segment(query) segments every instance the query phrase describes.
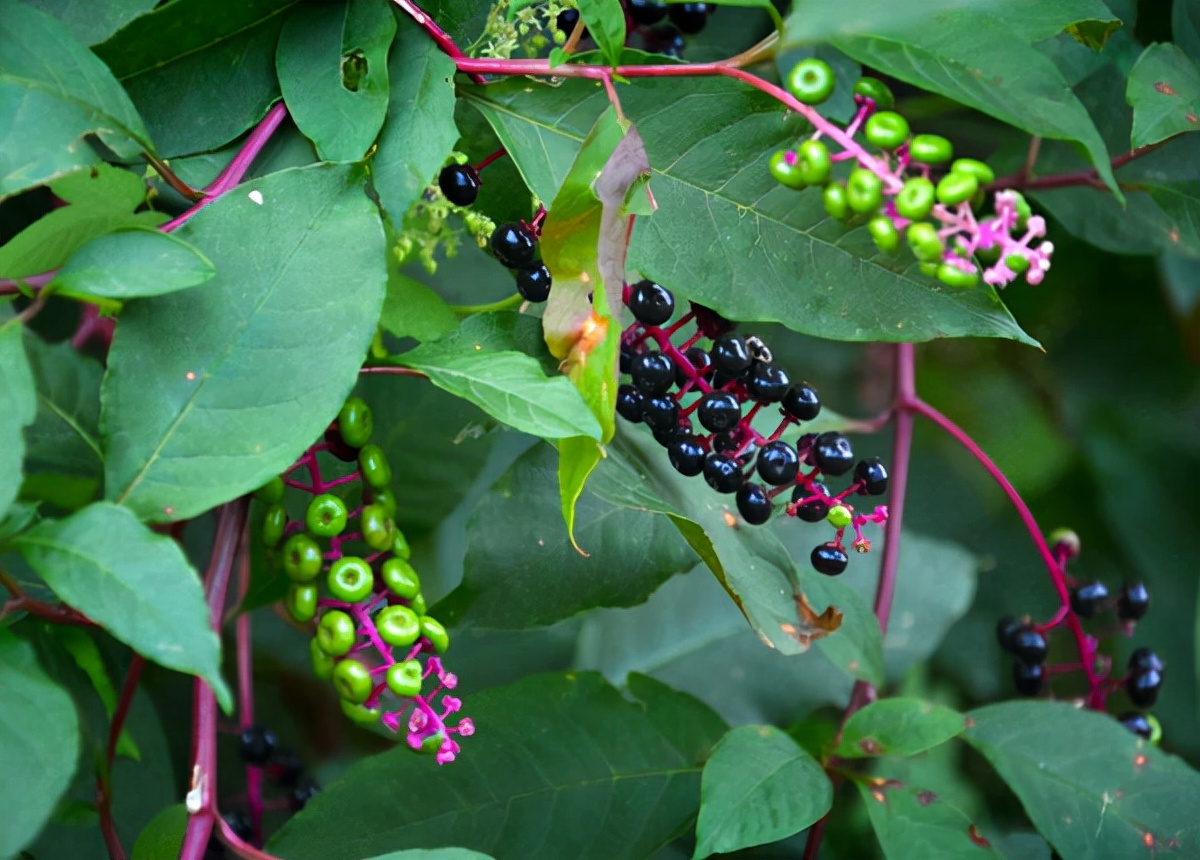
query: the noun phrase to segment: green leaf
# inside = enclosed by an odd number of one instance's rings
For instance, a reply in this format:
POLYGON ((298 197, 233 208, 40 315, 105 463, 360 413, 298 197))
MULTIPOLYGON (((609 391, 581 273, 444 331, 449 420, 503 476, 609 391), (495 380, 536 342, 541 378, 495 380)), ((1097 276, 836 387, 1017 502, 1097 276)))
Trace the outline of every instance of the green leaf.
POLYGON ((626 40, 625 11, 619 0, 579 0, 578 7, 582 21, 609 65, 614 66, 619 65, 626 40))
POLYGON ((1133 122, 1131 145, 1134 149, 1159 142, 1180 133, 1200 130, 1200 70, 1178 46, 1168 43, 1150 45, 1144 50, 1129 75, 1126 91, 1126 100, 1133 108, 1133 122))
POLYGON ((132 849, 131 860, 158 860, 162 858, 179 856, 189 817, 186 807, 182 804, 174 804, 163 809, 140 833, 132 849))
POLYGON ((799 832, 820 819, 832 806, 833 788, 822 767, 784 732, 772 726, 746 725, 731 730, 715 748, 703 771, 700 812, 696 830, 696 846, 693 856, 697 860, 715 853, 725 853, 778 840, 799 832))
POLYGON ((154 147, 133 103, 104 64, 72 37, 68 31, 50 15, 22 3, 4 0, 0 17, 0 55, 5 58, 0 73, 0 165, 0 198, 48 181, 80 167, 97 164, 99 157, 82 139, 93 133, 120 158, 136 158, 141 150, 154 151, 154 147))
POLYGON ((45 272, 61 265, 75 252, 94 239, 114 230, 139 226, 154 227, 168 220, 167 214, 151 211, 133 212, 145 202, 146 188, 144 181, 134 173, 101 163, 88 170, 79 170, 51 183, 50 187, 55 196, 70 204, 52 210, 27 227, 0 248, 0 271, 7 277, 20 278, 45 272))
POLYGON ((183 520, 256 488, 288 466, 325 428, 349 393, 376 327, 386 279, 383 233, 377 211, 363 192, 361 169, 348 166, 316 166, 280 172, 232 190, 189 221, 178 233, 214 262, 218 273, 204 288, 133 302, 124 309, 110 352, 102 399, 102 427, 106 441, 106 496, 129 507, 145 519, 183 520))
POLYGON ((469 317, 454 332, 433 343, 428 343, 394 358, 397 363, 426 374, 434 385, 475 404, 497 420, 521 431, 547 439, 558 439, 579 435, 599 439, 600 428, 578 392, 565 377, 547 377, 538 359, 514 349, 505 342, 504 329, 511 326, 512 314, 484 314, 469 317))
POLYGON ((72 255, 54 277, 49 287, 57 292, 80 298, 96 297, 121 300, 160 295, 192 287, 210 280, 216 272, 212 262, 195 247, 173 235, 162 233, 150 228, 125 228, 93 239, 72 255))
POLYGON ((93 45, 106 39, 135 18, 152 10, 156 4, 156 0, 108 0, 99 4, 86 0, 22 0, 28 4, 39 8, 54 16, 71 34, 76 40, 85 45, 93 45))
POLYGON ((972 711, 968 716, 974 722, 963 737, 989 761, 1021 801, 1031 821, 1065 860, 1108 857, 1146 857, 1148 847, 1181 857, 1200 854, 1200 828, 1191 799, 1200 796, 1200 775, 1181 760, 1162 752, 1135 735, 1107 715, 1077 708, 1065 702, 1003 702, 972 711))
POLYGON ((230 709, 232 702, 229 691, 220 675, 220 642, 209 624, 209 613, 198 576, 174 540, 151 532, 126 508, 106 502, 97 502, 63 520, 42 522, 13 541, 30 566, 63 601, 84 614, 143 656, 168 668, 200 676, 212 686, 223 708, 230 709))
POLYGON ((1003 855, 996 851, 974 823, 960 810, 932 791, 911 787, 889 780, 870 781, 855 779, 878 840, 888 860, 928 860, 933 857, 971 858, 975 860, 1002 860, 1003 855))
POLYGON ((670 576, 691 569, 697 559, 665 517, 612 506, 585 490, 578 506, 580 543, 590 555, 584 558, 571 546, 560 515, 555 483, 555 451, 547 445, 538 445, 521 456, 478 502, 468 521, 463 583, 434 610, 437 617, 447 623, 506 629, 545 626, 597 606, 629 606, 641 603, 670 576), (631 553, 629 546, 638 546, 640 551, 631 553), (514 557, 523 561, 514 567, 514 557))
POLYGON ((892 755, 897 756, 911 756, 939 745, 961 734, 966 726, 962 715, 947 707, 915 698, 887 698, 869 704, 851 716, 843 728, 840 741, 833 753, 844 758, 854 758, 892 755))
POLYGON ((433 290, 416 280, 401 273, 394 267, 389 267, 388 287, 379 324, 387 332, 397 337, 411 337, 420 342, 434 341, 458 327, 459 319, 449 305, 433 290))
POLYGON ((36 392, 34 379, 23 343, 23 325, 13 313, 8 303, 0 304, 0 518, 2 518, 16 499, 21 485, 26 444, 24 428, 33 423, 37 412, 36 392))
MULTIPOLYGON (((97 645, 87 632, 76 627, 60 626, 51 629, 51 633, 87 677, 98 698, 103 703, 107 717, 111 720, 117 703, 117 694, 97 645)), ((122 727, 115 750, 117 755, 125 756, 136 761, 141 760, 141 754, 126 725, 122 727)))
POLYGON ((368 860, 491 860, 490 856, 468 849, 450 847, 452 848, 418 849, 412 849, 392 852, 365 859, 368 860))
POLYGON ((382 205, 391 223, 398 227, 405 213, 418 198, 445 161, 459 136, 454 121, 455 97, 453 82, 455 65, 414 21, 398 12, 400 18, 388 65, 390 85, 387 114, 372 162, 372 179, 382 205))
POLYGON ((0 856, 11 857, 32 841, 49 818, 58 800, 69 784, 75 769, 79 745, 78 719, 71 698, 44 673, 38 664, 32 647, 6 630, 0 628, 0 689, 4 689, 4 706, 0 711, 0 755, 11 777, 0 782, 0 803, 6 812, 0 819, 0 856))
POLYGON ((176 0, 136 19, 94 50, 120 80, 148 125, 163 158, 213 150, 236 137, 260 119, 280 94, 273 59, 284 12, 297 0, 176 0))
POLYGON ((1200 4, 1194 0, 1177 0, 1171 6, 1173 40, 1193 61, 1200 62, 1200 4))
MULTIPOLYGON (((684 80, 640 79, 622 90, 622 105, 644 140, 652 169, 651 186, 659 208, 654 217, 637 222, 630 244, 628 266, 674 290, 678 297, 697 301, 739 321, 778 321, 795 331, 840 340, 922 341, 938 337, 979 336, 1007 337, 1031 343, 990 288, 955 290, 919 274, 916 263, 879 254, 864 226, 848 231, 828 219, 819 191, 794 192, 777 185, 766 168, 771 151, 793 145, 806 124, 769 97, 728 79, 705 78, 684 80)), ((595 118, 607 108, 607 100, 593 82, 569 80, 554 88, 518 80, 459 91, 484 113, 535 195, 551 200, 595 118)))
POLYGON ((313 141, 320 157, 327 161, 360 161, 382 127, 388 104, 387 52, 396 29, 396 21, 386 0, 359 0, 344 4, 304 4, 290 12, 281 32, 275 60, 285 104, 300 130, 313 141))
POLYGON ((649 856, 692 822, 698 806, 702 763, 727 726, 703 704, 646 678, 631 678, 630 691, 639 701, 631 703, 594 673, 533 675, 508 686, 483 691, 464 702, 464 710, 479 727, 454 765, 432 770, 429 762, 401 747, 357 762, 341 779, 320 793, 270 840, 267 851, 294 860, 352 860, 399 848, 454 844, 504 857, 547 860, 649 856))

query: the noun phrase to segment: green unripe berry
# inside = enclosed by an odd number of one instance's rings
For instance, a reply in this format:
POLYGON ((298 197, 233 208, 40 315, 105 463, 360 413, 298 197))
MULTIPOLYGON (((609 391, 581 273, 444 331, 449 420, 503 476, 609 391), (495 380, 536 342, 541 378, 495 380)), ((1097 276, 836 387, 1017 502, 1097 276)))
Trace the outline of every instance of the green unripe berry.
POLYGON ((1151 728, 1151 734, 1148 740, 1152 745, 1157 746, 1159 745, 1163 735, 1162 726, 1154 714, 1146 714, 1146 718, 1151 728))
POLYGON ((846 184, 847 202, 851 210, 858 213, 874 212, 882 202, 882 180, 873 172, 865 168, 857 168, 851 172, 846 184))
POLYGON ((337 496, 326 493, 315 496, 310 502, 306 513, 305 522, 307 529, 311 534, 321 537, 331 537, 341 534, 346 525, 348 513, 345 503, 337 496))
POLYGON ((847 192, 844 185, 835 181, 825 186, 823 194, 823 201, 826 212, 836 220, 844 220, 848 214, 847 192))
POLYGON ((853 516, 849 508, 844 505, 839 504, 831 507, 826 517, 827 521, 836 528, 841 529, 850 525, 853 519, 853 516))
POLYGON ((934 204, 936 191, 934 185, 929 179, 922 177, 916 177, 906 180, 900 192, 895 196, 894 203, 897 213, 903 217, 913 221, 918 221, 928 216, 934 204))
POLYGON ((355 723, 364 726, 376 723, 382 714, 379 708, 369 708, 357 703, 342 699, 340 703, 343 714, 355 723))
POLYGON ((961 173, 973 176, 979 185, 986 185, 995 181, 994 171, 985 163, 978 160, 966 158, 961 158, 954 161, 951 166, 951 173, 961 173))
POLYGON ((419 594, 408 601, 411 609, 419 616, 425 616, 428 607, 423 594, 419 594))
POLYGON ((437 653, 442 654, 449 648, 449 636, 443 625, 431 616, 423 615, 420 620, 420 632, 422 636, 429 640, 437 653))
MULTIPOLYGON (((916 222, 907 228, 906 235, 908 245, 917 259, 926 262, 935 262, 940 260, 944 251, 944 244, 935 226, 928 222, 916 222)), ((936 273, 936 265, 933 272, 926 273, 932 275, 936 273)))
POLYGON ((892 150, 897 148, 907 140, 910 132, 908 121, 901 115, 891 111, 880 111, 869 117, 865 123, 863 131, 866 138, 871 144, 882 149, 892 150))
POLYGON ((1027 258, 1019 254, 1010 254, 1005 259, 1005 265, 1013 272, 1018 275, 1024 274, 1029 268, 1029 262, 1027 258))
POLYGON ((938 261, 923 261, 919 263, 919 269, 922 274, 928 277, 936 277, 940 264, 938 261))
POLYGON ((263 544, 267 547, 275 547, 282 540, 288 521, 287 511, 282 504, 275 503, 271 505, 266 511, 261 534, 263 544))
POLYGON ((421 632, 420 618, 411 608, 401 605, 393 605, 385 608, 378 613, 374 620, 377 631, 384 642, 395 647, 406 647, 412 645, 417 639, 421 632))
POLYGON ((330 566, 327 578, 327 585, 331 593, 336 599, 350 603, 359 602, 372 593, 374 585, 374 574, 369 564, 362 557, 346 556, 333 562, 330 566))
POLYGON ((952 171, 941 179, 936 188, 936 194, 938 201, 946 205, 955 205, 971 199, 978 189, 978 181, 976 177, 970 174, 952 171))
POLYGON ((886 215, 879 215, 869 220, 868 229, 876 245, 882 252, 890 254, 895 252, 899 248, 900 238, 899 233, 890 216, 886 215))
POLYGON ((959 288, 968 288, 974 286, 979 280, 978 272, 974 270, 966 271, 948 262, 940 264, 937 270, 937 278, 948 286, 959 288))
POLYGON ((353 619, 348 613, 337 610, 330 610, 325 613, 319 623, 315 640, 322 651, 331 656, 338 657, 346 654, 354 647, 357 637, 357 628, 353 619))
POLYGON ((797 149, 797 166, 798 173, 803 182, 810 185, 822 185, 828 181, 832 166, 831 158, 826 144, 818 140, 806 140, 797 149))
POLYGON ((369 442, 373 429, 373 415, 369 406, 360 398, 352 395, 344 404, 337 418, 338 429, 343 440, 352 448, 360 448, 369 442))
POLYGON ((769 163, 769 171, 775 180, 786 187, 797 190, 801 189, 806 185, 800 176, 799 168, 794 155, 789 156, 787 152, 780 150, 772 154, 769 163))
POLYGON ((397 528, 395 528, 393 534, 392 552, 394 556, 406 560, 410 558, 411 554, 411 548, 404 534, 397 528))
POLYGON ((310 642, 310 655, 314 673, 320 680, 329 680, 332 676, 337 661, 321 648, 315 637, 310 642))
POLYGON ((318 589, 312 585, 295 584, 290 587, 284 600, 285 607, 289 613, 297 622, 304 623, 311 621, 314 617, 316 612, 318 596, 318 589))
POLYGON ((395 493, 388 487, 376 489, 368 488, 364 495, 364 499, 367 503, 379 505, 383 508, 390 519, 394 519, 398 509, 398 505, 395 493))
POLYGON ((791 95, 804 104, 814 105, 822 103, 829 98, 835 88, 835 76, 831 67, 823 61, 816 58, 808 58, 798 62, 785 79, 785 87, 791 95))
POLYGON ((289 537, 282 547, 282 561, 284 572, 291 581, 298 583, 309 583, 318 576, 323 565, 323 555, 320 546, 308 534, 296 533, 289 537))
POLYGON ((392 473, 382 448, 374 444, 367 444, 360 450, 358 460, 363 479, 372 489, 383 489, 390 485, 392 478, 392 473))
POLYGON ((1015 196, 1014 206, 1018 215, 1017 225, 1018 229, 1024 229, 1026 222, 1032 215, 1032 210, 1027 200, 1018 192, 1009 192, 1015 196))
POLYGON ((394 526, 382 505, 370 504, 363 507, 360 516, 360 529, 364 542, 373 549, 379 551, 384 551, 392 547, 394 526))
POLYGON ((386 676, 386 681, 389 688, 397 697, 410 698, 416 696, 420 693, 423 683, 423 670, 419 661, 413 659, 393 664, 389 669, 386 676))
POLYGON ((333 672, 332 682, 340 697, 345 700, 356 704, 360 704, 369 698, 374 686, 370 672, 365 665, 357 660, 347 658, 338 662, 333 672))
POLYGON ((282 501, 285 490, 285 484, 282 476, 275 476, 255 491, 254 498, 263 503, 269 505, 273 505, 282 501))
POLYGON ((380 574, 382 581, 393 593, 406 600, 411 600, 419 594, 421 589, 419 577, 407 560, 399 557, 394 556, 385 560, 381 567, 380 574))
POLYGON ((880 80, 870 77, 862 77, 855 83, 853 90, 854 94, 862 97, 871 99, 878 110, 887 110, 894 106, 894 97, 890 89, 880 80))
POLYGON ((909 155, 913 161, 925 164, 940 164, 950 160, 953 155, 953 147, 950 141, 940 135, 924 134, 914 135, 909 144, 909 155))

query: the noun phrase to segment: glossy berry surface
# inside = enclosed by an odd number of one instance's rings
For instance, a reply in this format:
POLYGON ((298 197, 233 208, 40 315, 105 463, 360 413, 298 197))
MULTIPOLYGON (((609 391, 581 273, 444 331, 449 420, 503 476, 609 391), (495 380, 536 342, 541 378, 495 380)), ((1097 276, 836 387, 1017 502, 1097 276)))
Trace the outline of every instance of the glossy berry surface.
POLYGON ((346 400, 338 415, 337 422, 338 429, 345 443, 351 447, 358 449, 369 442, 373 431, 373 414, 367 403, 357 396, 352 396, 346 400))
POLYGON ((616 404, 616 410, 623 418, 634 423, 642 422, 645 396, 635 387, 631 384, 621 384, 618 389, 616 404))
POLYGON ((996 637, 1001 649, 1012 654, 1014 650, 1014 637, 1018 631, 1022 629, 1025 625, 1015 618, 1010 616, 1005 616, 998 620, 996 627, 996 637))
POLYGON ((821 434, 814 440, 812 448, 812 456, 815 464, 822 473, 831 476, 839 476, 850 470, 854 464, 854 456, 851 444, 847 438, 841 434, 832 431, 821 434))
POLYGON ((666 4, 652 0, 627 0, 626 7, 631 19, 636 25, 645 26, 656 24, 665 18, 668 10, 666 4))
POLYGON ((829 511, 829 507, 826 488, 821 483, 815 483, 811 490, 799 484, 793 492, 792 501, 797 502, 805 501, 797 506, 796 511, 797 518, 804 522, 818 522, 826 518, 829 511))
POLYGON ((751 367, 753 359, 746 341, 742 336, 727 332, 716 339, 710 351, 710 355, 715 370, 730 377, 737 377, 751 367))
MULTIPOLYGON (((568 8, 558 14, 555 25, 558 30, 569 36, 580 20, 580 13, 578 9, 568 8)), ((586 38, 586 28, 582 35, 586 38)))
POLYGON ((646 279, 633 285, 627 306, 638 321, 646 325, 661 325, 667 322, 675 313, 675 298, 669 290, 650 280, 646 279))
POLYGON ((747 391, 752 398, 763 403, 773 403, 780 402, 790 390, 790 380, 785 370, 774 363, 755 362, 746 375, 744 383, 747 391))
POLYGON ((233 832, 236 835, 245 842, 252 842, 254 838, 254 828, 252 819, 249 813, 244 810, 236 810, 222 815, 225 821, 233 832))
POLYGON ((703 3, 684 3, 680 4, 671 4, 668 8, 668 14, 672 22, 682 32, 689 35, 701 32, 707 23, 707 18, 711 4, 703 3))
POLYGON ((452 164, 443 168, 439 174, 438 181, 439 188, 448 201, 457 206, 470 206, 476 201, 481 183, 479 176, 474 167, 468 164, 452 164))
POLYGON ((816 546, 810 554, 810 561, 812 566, 817 572, 830 576, 835 576, 843 573, 848 564, 848 557, 845 551, 833 541, 816 546))
MULTIPOLYGON (((697 376, 704 376, 712 366, 712 361, 706 350, 698 346, 691 346, 683 353, 697 376)), ((679 363, 676 370, 676 384, 681 387, 690 381, 683 365, 679 363)))
POLYGON ((645 398, 643 408, 643 421, 654 430, 670 431, 673 436, 677 431, 679 420, 679 407, 677 402, 669 396, 654 396, 645 398))
POLYGON ((855 468, 854 476, 857 481, 862 482, 862 487, 858 490, 859 494, 872 495, 880 495, 887 491, 888 479, 888 471, 879 458, 870 458, 859 461, 855 468))
POLYGON ((1145 739, 1150 740, 1153 734, 1153 727, 1146 715, 1136 712, 1126 712, 1118 717, 1119 722, 1127 729, 1133 733, 1145 739))
POLYGON ((272 731, 260 725, 253 725, 244 729, 238 736, 239 753, 243 762, 248 764, 261 765, 266 763, 271 757, 278 745, 277 737, 272 731))
POLYGON ((1120 593, 1117 609, 1118 617, 1124 621, 1138 620, 1145 616, 1149 608, 1150 602, 1150 597, 1147 587, 1141 582, 1125 584, 1120 593))
POLYGON ((666 446, 669 460, 673 468, 681 474, 689 477, 698 475, 702 472, 707 451, 697 437, 690 433, 677 436, 666 446))
POLYGON ((320 790, 319 786, 315 782, 307 781, 304 784, 297 786, 289 793, 288 800, 289 809, 294 812, 297 812, 304 808, 307 804, 320 790))
POLYGON ((1156 703, 1163 681, 1162 671, 1154 669, 1144 669, 1133 674, 1126 680, 1125 689, 1131 701, 1138 707, 1150 707, 1156 703))
POLYGON ((795 448, 781 439, 766 443, 760 450, 757 461, 757 471, 762 480, 771 485, 780 486, 792 483, 798 475, 800 462, 795 448))
POLYGON ((1039 664, 1045 661, 1048 651, 1047 643, 1043 634, 1023 624, 1018 630, 1014 631, 1010 639, 1011 645, 1010 651, 1022 662, 1030 665, 1039 664))
POLYGON ((518 269, 530 266, 536 260, 537 240, 531 230, 521 223, 514 222, 499 225, 491 236, 490 245, 496 259, 508 268, 518 269))
POLYGON ((1152 649, 1143 646, 1135 650, 1130 656, 1128 663, 1129 672, 1135 672, 1147 670, 1153 670, 1161 673, 1164 669, 1164 664, 1160 657, 1152 649))
POLYGON ((1041 691, 1045 677, 1045 667, 1039 663, 1027 663, 1018 661, 1013 664, 1012 672, 1014 684, 1019 694, 1026 696, 1036 696, 1041 691))
POLYGON ((770 518, 772 511, 772 504, 764 487, 758 483, 747 482, 737 489, 736 502, 739 513, 748 524, 759 525, 766 523, 770 518))
POLYGON ((801 383, 790 388, 785 394, 781 402, 782 408, 791 416, 802 421, 812 420, 819 414, 821 407, 820 398, 816 391, 806 383, 801 383))
POLYGON ((1097 613, 1109 596, 1108 588, 1103 583, 1096 580, 1073 588, 1070 593, 1070 603, 1072 611, 1082 618, 1091 618, 1097 613))
POLYGON ((725 494, 736 492, 745 480, 739 462, 716 453, 709 453, 705 459, 702 470, 705 480, 714 491, 725 494))
POLYGON ((655 350, 635 356, 631 363, 630 374, 634 386, 646 395, 651 397, 666 394, 675 382, 676 368, 670 356, 655 350))
POLYGON ((696 411, 697 418, 702 426, 711 432, 718 433, 729 430, 741 420, 741 405, 736 397, 731 393, 720 391, 714 391, 705 395, 701 401, 696 411))
POLYGON ((534 303, 540 303, 546 301, 550 294, 552 283, 552 277, 547 265, 539 261, 528 267, 516 270, 515 282, 518 293, 527 301, 534 303))
POLYGON ((392 480, 392 473, 390 465, 382 448, 377 444, 369 443, 360 450, 358 460, 360 472, 364 482, 373 489, 380 490, 388 488, 392 480))

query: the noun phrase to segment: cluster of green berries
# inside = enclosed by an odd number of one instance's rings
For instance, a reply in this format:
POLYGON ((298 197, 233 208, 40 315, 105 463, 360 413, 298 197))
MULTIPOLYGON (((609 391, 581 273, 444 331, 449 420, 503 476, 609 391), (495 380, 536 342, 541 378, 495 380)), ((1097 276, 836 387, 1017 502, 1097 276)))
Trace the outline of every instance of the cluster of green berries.
POLYGON ((268 504, 261 537, 291 584, 283 604, 296 622, 316 625, 310 648, 315 674, 333 683, 347 717, 365 724, 379 722, 396 732, 407 713, 407 739, 411 747, 434 752, 440 764, 453 760, 459 748, 451 734, 469 735, 474 729, 467 718, 452 727, 445 721, 461 708, 461 701, 442 692, 455 687, 457 678, 443 669, 440 657, 450 644, 446 629, 428 613, 419 578, 409 561, 411 547, 394 521, 397 508, 390 465, 381 447, 371 442, 374 421, 368 404, 351 396, 321 442, 310 448, 290 470, 261 489, 257 496, 268 504), (291 522, 283 503, 285 485, 311 495, 302 518, 291 522), (355 466, 353 472, 331 480, 322 475, 321 455, 355 466), (341 493, 361 491, 361 504, 351 508, 341 493), (291 476, 303 469, 309 473, 308 483, 291 476), (436 678, 436 687, 427 690, 429 678, 436 678))
POLYGON ((676 307, 674 295, 660 284, 645 280, 625 287, 624 301, 636 320, 623 331, 619 370, 628 380, 619 385, 616 409, 625 420, 646 424, 666 451, 672 467, 684 476, 701 476, 715 492, 734 496, 737 511, 748 525, 764 525, 778 508, 804 522, 827 521, 835 530, 834 539, 817 545, 809 556, 813 568, 826 575, 840 575, 849 564, 843 536, 848 528, 856 535, 851 546, 862 553, 871 547, 862 531, 864 524, 885 522, 888 510, 883 505, 866 514, 857 513, 848 498, 853 495, 880 495, 886 491, 889 473, 878 458, 856 461, 850 441, 840 433, 803 434, 794 445, 782 438, 787 430, 817 417, 822 405, 818 394, 807 382, 793 382, 760 338, 735 333, 733 325, 709 309, 694 304, 672 325, 676 307), (766 436, 753 426, 754 419, 777 409, 778 425, 766 436), (836 494, 827 487, 828 478, 852 473, 852 482, 836 494))
MULTIPOLYGON (((1163 681, 1164 664, 1155 652, 1145 646, 1137 649, 1131 654, 1124 677, 1113 678, 1104 666, 1106 660, 1097 656, 1098 638, 1083 633, 1080 664, 1058 667, 1045 665, 1049 649, 1047 635, 1056 628, 1094 619, 1106 612, 1112 612, 1127 634, 1132 634, 1138 621, 1147 614, 1150 604, 1149 591, 1143 582, 1126 582, 1115 596, 1102 581, 1071 582, 1068 591, 1068 599, 1051 620, 1041 625, 1008 616, 997 622, 996 635, 1002 650, 1014 657, 1012 673, 1015 686, 1020 695, 1037 696, 1045 688, 1049 675, 1083 669, 1089 680, 1088 705, 1102 710, 1109 694, 1122 688, 1132 704, 1139 709, 1148 709, 1156 703, 1163 681)), ((1162 733, 1152 714, 1129 710, 1117 718, 1133 732, 1157 743, 1162 733)), ((1079 537, 1073 532, 1064 529, 1051 537, 1055 559, 1064 570, 1068 561, 1078 555, 1080 547, 1079 537)))
MULTIPOLYGON (((1054 247, 1048 241, 1032 248, 1029 242, 1046 234, 1044 219, 1033 215, 1026 200, 1014 190, 996 194, 994 217, 979 219, 975 214, 985 201, 984 188, 996 179, 990 166, 973 158, 954 158, 954 148, 948 139, 934 134, 912 134, 907 119, 891 109, 895 99, 885 83, 866 76, 854 85, 857 110, 839 146, 829 134, 835 127, 817 113, 806 114, 817 130, 793 149, 776 151, 769 160, 769 171, 780 184, 793 189, 821 187, 824 207, 831 218, 842 221, 861 216, 877 248, 892 255, 905 243, 925 274, 955 288, 970 288, 982 280, 993 286, 1003 286, 1023 274, 1031 285, 1041 282, 1054 247), (854 137, 859 135, 878 152, 869 153, 854 137), (847 170, 835 172, 836 164, 847 162, 847 170)), ((784 82, 789 93, 804 105, 818 105, 832 94, 835 83, 833 70, 823 61, 811 57, 796 64, 784 82)))

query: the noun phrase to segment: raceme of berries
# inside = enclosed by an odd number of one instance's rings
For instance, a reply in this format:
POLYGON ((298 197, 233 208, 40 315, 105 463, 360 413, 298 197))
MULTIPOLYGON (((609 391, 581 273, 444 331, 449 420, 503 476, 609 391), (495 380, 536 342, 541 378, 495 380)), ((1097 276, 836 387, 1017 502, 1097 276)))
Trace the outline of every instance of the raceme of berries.
POLYGON ((671 466, 684 477, 701 477, 714 492, 729 496, 745 524, 764 525, 777 510, 805 522, 827 521, 834 529, 834 539, 814 547, 810 560, 815 570, 830 576, 841 574, 849 563, 844 533, 853 531, 852 548, 861 553, 871 549, 862 527, 887 520, 886 505, 859 514, 849 499, 856 495, 878 496, 887 491, 887 469, 878 458, 856 461, 850 441, 840 433, 804 434, 794 443, 783 438, 787 432, 819 415, 821 399, 806 382, 793 381, 786 369, 774 362, 769 349, 760 337, 743 335, 713 311, 693 304, 672 323, 678 309, 673 293, 649 279, 625 286, 624 301, 635 319, 622 333, 620 370, 624 380, 617 393, 616 411, 627 421, 646 424, 666 451, 671 466), (828 489, 828 479, 852 472, 849 486, 837 494, 828 489), (774 429, 765 433, 754 426, 756 420, 771 417, 774 429))
MULTIPOLYGON (((855 83, 856 114, 844 128, 846 142, 839 144, 829 132, 841 129, 814 111, 804 113, 816 130, 793 148, 773 153, 768 170, 779 183, 794 190, 821 186, 826 212, 837 221, 865 215, 867 228, 879 250, 894 255, 904 243, 920 263, 921 272, 953 287, 968 288, 982 280, 990 286, 1002 287, 1022 276, 1031 286, 1040 283, 1049 269, 1053 245, 1047 241, 1031 244, 1046 235, 1045 219, 1032 214, 1026 200, 1015 190, 996 191, 991 215, 979 214, 986 198, 982 189, 996 180, 992 169, 982 162, 967 158, 953 159, 953 144, 939 135, 913 134, 906 119, 890 109, 895 99, 884 83, 868 76, 855 83)), ((817 58, 800 61, 783 80, 793 98, 807 106, 820 104, 832 94, 835 83, 833 69, 817 58)))
MULTIPOLYGON (((395 733, 403 728, 410 748, 432 752, 440 765, 454 760, 460 748, 453 735, 468 736, 475 730, 470 719, 449 722, 461 708, 461 701, 448 693, 456 687, 456 677, 445 670, 441 656, 450 644, 445 628, 427 612, 419 576, 411 566, 408 542, 395 524, 396 500, 391 487, 392 473, 383 449, 370 441, 373 425, 371 408, 358 397, 349 398, 331 428, 336 445, 327 437, 310 448, 284 475, 265 486, 256 496, 269 504, 271 558, 291 582, 284 604, 291 617, 315 632, 309 648, 315 673, 332 683, 340 698, 344 714, 362 724, 379 722, 395 733), (310 496, 303 518, 276 526, 275 511, 282 510, 282 485, 310 496), (326 473, 340 460, 353 470, 332 479, 326 473), (347 504, 358 493, 361 503, 347 504)), ((243 759, 254 764, 269 762, 275 743, 273 736, 252 726, 240 738, 243 759)), ((294 808, 311 796, 311 789, 298 788, 291 802, 294 808)))

